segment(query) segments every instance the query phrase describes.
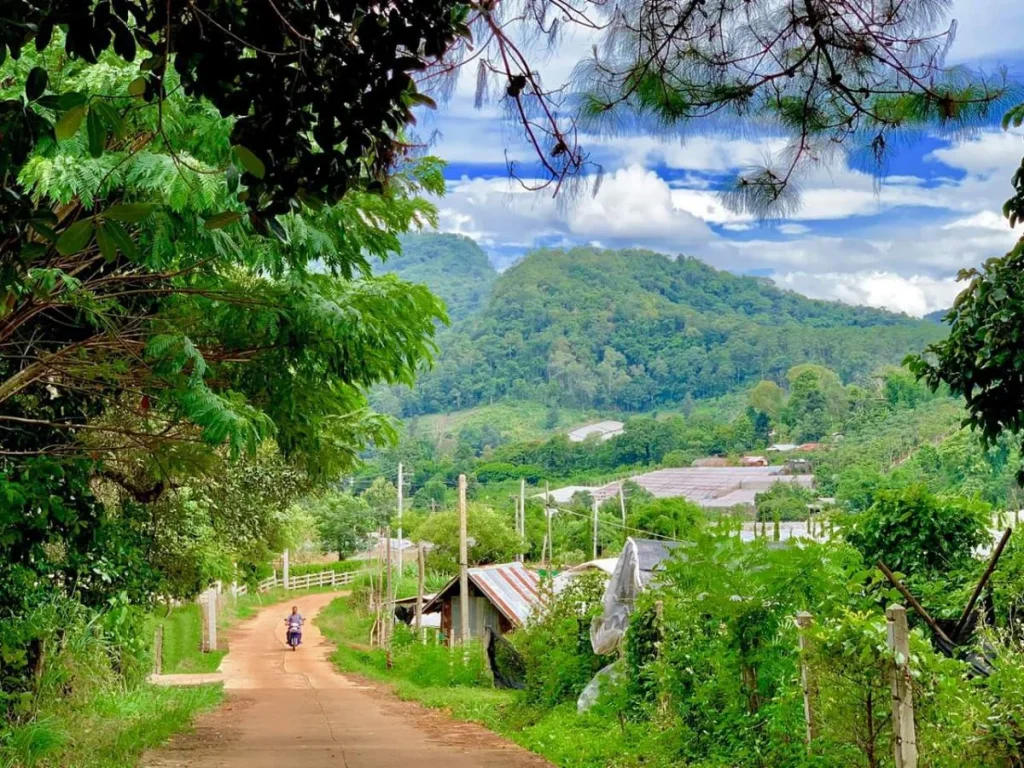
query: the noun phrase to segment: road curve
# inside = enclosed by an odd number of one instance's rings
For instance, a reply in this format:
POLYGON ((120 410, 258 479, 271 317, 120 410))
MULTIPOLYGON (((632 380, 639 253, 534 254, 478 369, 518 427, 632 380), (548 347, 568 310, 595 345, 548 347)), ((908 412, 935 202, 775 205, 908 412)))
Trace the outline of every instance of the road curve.
POLYGON ((338 594, 304 595, 267 608, 229 633, 229 651, 220 668, 227 694, 224 706, 200 718, 194 732, 176 737, 163 747, 143 755, 142 768, 405 768, 417 764, 459 768, 551 768, 547 762, 480 727, 451 721, 440 714, 403 701, 336 672, 328 660, 331 648, 310 620, 338 594), (287 648, 284 637, 284 618, 293 603, 306 619, 303 644, 296 653, 287 648))

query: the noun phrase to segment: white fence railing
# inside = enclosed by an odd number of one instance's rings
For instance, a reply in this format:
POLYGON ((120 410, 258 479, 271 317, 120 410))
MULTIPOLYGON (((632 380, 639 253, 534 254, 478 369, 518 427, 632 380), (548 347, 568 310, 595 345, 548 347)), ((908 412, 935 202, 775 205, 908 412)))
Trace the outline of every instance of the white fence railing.
MULTIPOLYGON (((364 572, 360 571, 342 572, 326 570, 315 573, 309 573, 298 576, 290 576, 286 585, 283 576, 276 573, 258 584, 257 591, 262 594, 279 587, 289 590, 296 590, 332 586, 344 586, 352 583, 364 572)), ((246 586, 237 587, 236 595, 246 594, 246 586)))

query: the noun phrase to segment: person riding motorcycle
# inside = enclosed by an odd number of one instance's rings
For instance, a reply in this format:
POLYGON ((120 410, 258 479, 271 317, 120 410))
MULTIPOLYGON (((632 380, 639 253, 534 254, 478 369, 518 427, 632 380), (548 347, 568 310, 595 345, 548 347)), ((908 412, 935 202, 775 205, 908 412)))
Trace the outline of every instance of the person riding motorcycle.
POLYGON ((293 606, 291 614, 285 620, 287 627, 286 636, 286 640, 290 646, 294 649, 297 645, 301 644, 301 629, 304 622, 303 618, 298 612, 297 606, 293 606), (294 634, 296 642, 292 644, 292 638, 294 634))

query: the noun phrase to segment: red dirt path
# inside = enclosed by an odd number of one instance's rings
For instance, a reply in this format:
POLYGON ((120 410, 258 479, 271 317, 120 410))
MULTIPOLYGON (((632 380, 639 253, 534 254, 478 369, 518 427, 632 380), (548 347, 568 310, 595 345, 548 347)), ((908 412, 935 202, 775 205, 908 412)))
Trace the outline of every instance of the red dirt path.
POLYGON ((370 684, 338 674, 328 660, 331 648, 310 620, 337 595, 317 594, 293 598, 288 603, 268 607, 229 634, 230 652, 220 666, 228 699, 218 710, 201 717, 194 732, 177 737, 164 747, 144 755, 143 768, 380 768, 430 765, 448 768, 550 768, 550 764, 479 726, 451 721, 442 714, 396 698, 370 684), (296 653, 285 646, 283 618, 294 603, 306 619, 303 644, 296 653))

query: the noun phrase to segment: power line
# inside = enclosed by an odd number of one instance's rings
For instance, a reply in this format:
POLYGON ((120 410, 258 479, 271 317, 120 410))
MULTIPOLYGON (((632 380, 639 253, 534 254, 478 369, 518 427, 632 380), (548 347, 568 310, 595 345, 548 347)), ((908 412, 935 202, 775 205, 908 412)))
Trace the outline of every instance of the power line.
MULTIPOLYGON (((685 543, 683 540, 641 529, 631 526, 612 521, 602 520, 600 524, 610 526, 644 535, 652 538, 665 540, 677 543, 685 543)), ((590 514, 586 514, 559 507, 548 507, 562 513, 585 519, 589 522, 591 518, 590 514)))

